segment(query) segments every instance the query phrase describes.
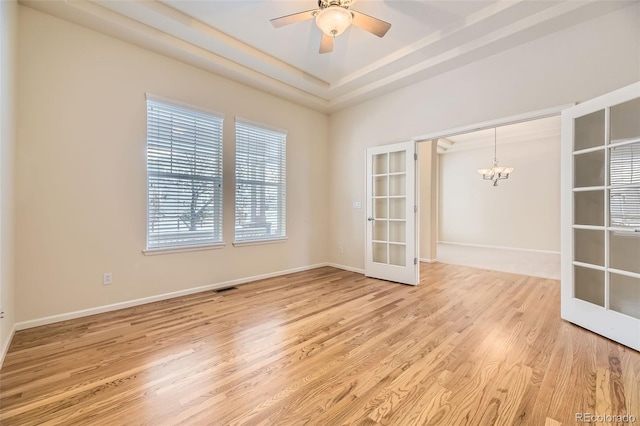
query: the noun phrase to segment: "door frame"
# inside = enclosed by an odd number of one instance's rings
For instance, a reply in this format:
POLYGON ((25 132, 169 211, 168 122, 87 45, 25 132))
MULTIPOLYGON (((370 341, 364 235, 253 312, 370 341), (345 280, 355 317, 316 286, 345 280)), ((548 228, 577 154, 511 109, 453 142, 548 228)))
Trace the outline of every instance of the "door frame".
MULTIPOLYGON (((499 127, 556 116, 560 116, 563 110, 576 105, 578 103, 574 102, 515 115, 470 124, 415 136, 411 138, 417 144, 437 139, 446 138, 462 134, 499 127)), ((416 203, 418 206, 418 212, 420 212, 420 207, 419 192, 421 179, 420 175, 419 160, 416 166, 416 192, 416 203)), ((416 227, 417 255, 420 260, 420 220, 417 220, 416 227)), ((438 193, 436 207, 439 211, 440 201, 440 194, 438 193)), ((437 262, 437 251, 435 258, 437 262)), ((416 152, 420 151, 416 148, 416 152)))
POLYGON ((576 102, 529 112, 471 124, 416 136, 412 138, 416 143, 437 139, 445 138, 467 133, 499 127, 555 116, 559 116, 564 109, 576 105, 576 102))

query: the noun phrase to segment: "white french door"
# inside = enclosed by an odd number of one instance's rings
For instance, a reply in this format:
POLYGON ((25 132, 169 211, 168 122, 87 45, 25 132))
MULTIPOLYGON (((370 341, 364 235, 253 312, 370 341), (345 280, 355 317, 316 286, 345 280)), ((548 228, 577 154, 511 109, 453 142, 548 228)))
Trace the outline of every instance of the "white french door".
POLYGON ((376 278, 412 285, 417 285, 419 281, 419 265, 417 251, 416 225, 417 221, 416 192, 416 151, 415 142, 411 141, 367 149, 367 193, 366 198, 367 210, 365 275, 376 278))
POLYGON ((562 111, 562 279, 561 312, 562 318, 634 349, 640 350, 640 82, 562 111))

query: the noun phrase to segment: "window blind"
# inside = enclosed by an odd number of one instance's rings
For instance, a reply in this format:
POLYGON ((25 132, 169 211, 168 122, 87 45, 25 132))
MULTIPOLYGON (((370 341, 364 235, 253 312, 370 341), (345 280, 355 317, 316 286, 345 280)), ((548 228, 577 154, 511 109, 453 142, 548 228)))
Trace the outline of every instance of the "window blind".
POLYGON ((630 186, 632 187, 610 189, 610 221, 612 226, 640 228, 640 143, 634 143, 613 148, 610 151, 610 184, 613 186, 630 186))
POLYGON ((235 238, 235 242, 260 241, 282 238, 286 237, 286 133, 237 119, 236 124, 236 161, 235 238))
POLYGON ((222 243, 222 117, 185 107, 148 99, 147 104, 147 166, 148 188, 148 216, 147 249, 176 248, 189 247, 222 243))

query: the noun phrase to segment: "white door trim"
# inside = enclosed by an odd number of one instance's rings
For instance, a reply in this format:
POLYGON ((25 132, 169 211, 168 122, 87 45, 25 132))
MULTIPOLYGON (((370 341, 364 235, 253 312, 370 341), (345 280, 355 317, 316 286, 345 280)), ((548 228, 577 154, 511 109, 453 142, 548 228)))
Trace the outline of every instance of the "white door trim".
POLYGON ((577 104, 573 103, 567 104, 529 112, 486 121, 430 133, 416 136, 411 139, 417 142, 425 141, 443 138, 476 131, 488 129, 529 121, 555 116, 559 116, 562 111, 577 104))

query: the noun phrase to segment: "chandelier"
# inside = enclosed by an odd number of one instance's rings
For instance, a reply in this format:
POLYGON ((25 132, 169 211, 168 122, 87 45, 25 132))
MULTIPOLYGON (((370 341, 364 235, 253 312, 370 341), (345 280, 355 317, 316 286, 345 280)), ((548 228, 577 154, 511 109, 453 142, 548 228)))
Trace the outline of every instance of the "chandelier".
POLYGON ((493 182, 493 186, 498 186, 498 180, 508 179, 509 175, 514 171, 513 167, 498 166, 497 153, 497 130, 498 129, 494 128, 494 157, 493 164, 491 168, 481 169, 477 169, 478 173, 482 175, 484 180, 489 180, 493 182))

